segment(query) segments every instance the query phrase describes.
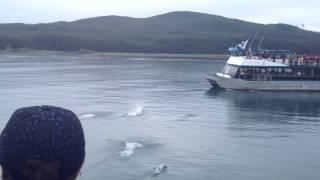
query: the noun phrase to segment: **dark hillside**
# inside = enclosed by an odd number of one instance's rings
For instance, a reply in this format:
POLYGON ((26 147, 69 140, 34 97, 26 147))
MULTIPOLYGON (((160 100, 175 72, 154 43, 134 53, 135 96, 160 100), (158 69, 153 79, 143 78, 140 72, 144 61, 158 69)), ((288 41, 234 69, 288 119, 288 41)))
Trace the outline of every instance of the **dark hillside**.
MULTIPOLYGON (((227 53, 227 48, 248 38, 252 38, 258 32, 260 32, 258 39, 262 36, 264 31, 267 31, 264 43, 262 48, 281 49, 290 49, 302 53, 320 54, 320 33, 305 31, 296 27, 283 24, 265 25, 247 22, 213 15, 190 12, 174 12, 147 18, 135 18, 115 16, 108 16, 84 19, 72 22, 60 22, 45 24, 28 25, 24 24, 0 24, 0 49, 19 49, 23 48, 41 50, 74 51, 84 49, 109 52, 134 52, 159 53, 227 53)), ((257 39, 255 46, 259 43, 257 39)))

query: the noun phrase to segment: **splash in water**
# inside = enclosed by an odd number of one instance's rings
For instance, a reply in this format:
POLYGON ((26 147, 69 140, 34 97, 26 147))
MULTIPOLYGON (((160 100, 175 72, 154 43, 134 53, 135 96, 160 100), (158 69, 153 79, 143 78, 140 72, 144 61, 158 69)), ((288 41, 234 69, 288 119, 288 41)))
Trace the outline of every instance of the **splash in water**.
POLYGON ((125 150, 121 151, 120 154, 121 157, 128 157, 130 156, 135 152, 133 151, 139 148, 141 148, 144 146, 138 143, 131 143, 127 142, 126 145, 125 150))
POLYGON ((131 116, 132 117, 137 116, 141 116, 143 113, 144 109, 144 105, 143 105, 139 104, 141 105, 136 105, 134 109, 130 110, 127 114, 127 116, 131 116))
POLYGON ((96 115, 94 114, 84 114, 80 116, 79 117, 80 120, 89 119, 96 117, 96 115))
POLYGON ((155 177, 153 176, 157 176, 166 171, 168 168, 166 165, 162 164, 158 166, 159 167, 154 168, 154 171, 152 176, 155 177))

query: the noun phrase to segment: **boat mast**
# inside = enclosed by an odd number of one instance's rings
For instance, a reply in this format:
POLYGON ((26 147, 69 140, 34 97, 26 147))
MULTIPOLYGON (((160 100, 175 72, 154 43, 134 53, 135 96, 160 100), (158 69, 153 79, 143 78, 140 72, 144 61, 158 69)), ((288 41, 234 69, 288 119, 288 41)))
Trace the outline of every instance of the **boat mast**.
POLYGON ((264 40, 265 36, 267 32, 267 29, 265 29, 264 33, 261 40, 260 41, 258 48, 258 52, 261 48, 262 43, 264 40))
POLYGON ((255 35, 251 42, 249 46, 249 51, 251 51, 251 48, 259 33, 260 33, 260 29, 255 35))

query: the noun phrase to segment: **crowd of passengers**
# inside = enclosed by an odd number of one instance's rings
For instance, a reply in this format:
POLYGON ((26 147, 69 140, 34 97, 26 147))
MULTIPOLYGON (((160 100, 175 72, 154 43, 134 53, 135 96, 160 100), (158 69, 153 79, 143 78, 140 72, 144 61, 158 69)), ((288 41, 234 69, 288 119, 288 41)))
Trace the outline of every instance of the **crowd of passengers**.
POLYGON ((236 78, 244 79, 251 78, 254 76, 270 76, 275 77, 273 76, 284 77, 296 77, 307 76, 311 76, 311 72, 307 71, 294 71, 290 69, 279 68, 275 69, 269 68, 265 69, 253 68, 240 68, 235 75, 235 79, 236 78))
POLYGON ((274 59, 272 60, 279 59, 288 60, 292 62, 297 61, 303 61, 320 62, 320 55, 297 55, 279 54, 274 54, 265 52, 263 53, 257 53, 259 52, 253 53, 245 52, 242 52, 234 54, 236 56, 247 56, 248 58, 252 58, 267 59, 274 59))

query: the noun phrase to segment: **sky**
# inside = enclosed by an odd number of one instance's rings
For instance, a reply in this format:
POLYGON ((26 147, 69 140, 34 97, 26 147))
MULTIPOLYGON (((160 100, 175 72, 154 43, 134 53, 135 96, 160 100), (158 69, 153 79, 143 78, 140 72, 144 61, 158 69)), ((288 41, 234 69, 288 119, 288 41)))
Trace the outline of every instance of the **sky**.
POLYGON ((320 0, 269 0, 265 1, 261 0, 175 0, 0 0, 0 23, 43 23, 59 21, 71 21, 79 19, 98 16, 115 15, 135 17, 148 17, 172 11, 192 11, 212 14, 266 24, 271 23, 283 23, 295 25, 297 26, 303 24, 309 29, 320 31, 320 0))

